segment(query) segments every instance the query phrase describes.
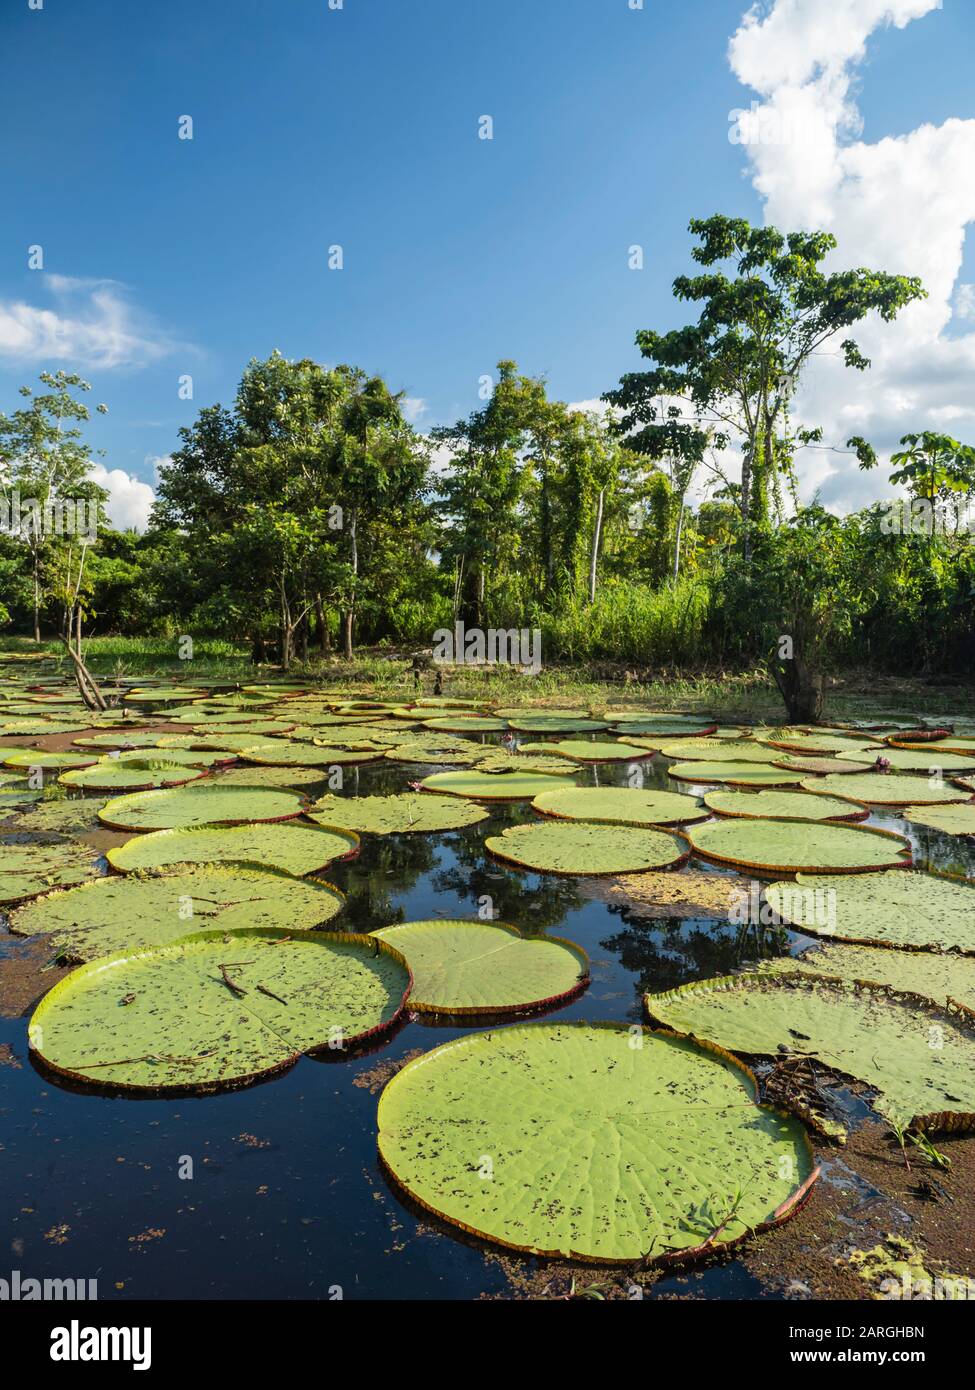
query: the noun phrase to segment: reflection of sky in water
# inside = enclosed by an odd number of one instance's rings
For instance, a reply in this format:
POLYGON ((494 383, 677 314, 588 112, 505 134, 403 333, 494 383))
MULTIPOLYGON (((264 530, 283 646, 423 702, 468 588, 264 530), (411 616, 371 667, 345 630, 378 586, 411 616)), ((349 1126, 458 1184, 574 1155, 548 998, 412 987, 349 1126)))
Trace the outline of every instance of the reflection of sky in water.
MULTIPOLYGON (((26 1019, 0 1020, 0 1041, 9 1043, 22 1066, 0 1065, 0 1103, 5 1141, 0 1149, 0 1242, 24 1277, 98 1277, 100 1297, 327 1297, 330 1286, 342 1285, 346 1297, 467 1297, 506 1286, 498 1266, 477 1247, 453 1235, 435 1233, 394 1196, 376 1168, 374 1095, 353 1080, 378 1064, 472 1030, 409 1022, 374 1054, 334 1064, 304 1060, 286 1075, 248 1090, 198 1099, 118 1100, 66 1091, 26 1063, 26 1019), (182 1155, 193 1158, 195 1177, 182 1182, 177 1175, 182 1155), (45 1234, 64 1225, 65 1244, 45 1234)), ((573 878, 523 873, 493 862, 482 849, 485 836, 533 817, 528 803, 491 806, 491 819, 460 833, 365 838, 359 859, 331 867, 326 876, 349 895, 346 923, 356 931, 424 917, 472 916, 488 895, 501 919, 528 931, 550 929, 581 944, 592 957, 592 983, 586 994, 556 1012, 555 1018, 640 1020, 640 994, 734 970, 761 950, 754 933, 711 919, 654 919, 652 907, 631 912, 585 895, 573 878)), ((975 874, 975 843, 910 827, 917 863, 943 871, 975 874)), ((344 770, 347 795, 396 792, 431 769, 382 763, 344 770)), ((694 1283, 712 1297, 754 1297, 759 1285, 733 1261, 694 1283)), ((580 768, 579 785, 625 785, 632 769, 625 763, 580 768)), ((662 758, 639 763, 644 787, 693 790, 668 778, 662 758)), ((864 823, 905 833, 904 821, 884 811, 864 823)), ((788 932, 774 949, 795 949, 805 939, 788 932)))

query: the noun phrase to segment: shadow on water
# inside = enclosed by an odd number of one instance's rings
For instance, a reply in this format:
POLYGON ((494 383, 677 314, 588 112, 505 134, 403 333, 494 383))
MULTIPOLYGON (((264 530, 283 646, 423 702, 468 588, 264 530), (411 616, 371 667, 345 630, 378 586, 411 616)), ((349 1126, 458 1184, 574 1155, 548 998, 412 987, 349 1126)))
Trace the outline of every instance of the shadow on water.
MULTIPOLYGON (((409 1021, 369 1053, 325 1065, 311 1058, 251 1089, 209 1096, 134 1101, 71 1090, 27 1064, 26 1019, 0 1020, 0 1236, 9 1266, 26 1276, 97 1279, 99 1297, 226 1298, 344 1298, 467 1298, 506 1290, 504 1269, 477 1242, 463 1239, 414 1210, 387 1184, 377 1162, 375 1118, 378 1093, 397 1062, 475 1029, 471 1023, 409 1021)), ((455 833, 365 837, 358 858, 331 866, 326 876, 347 894, 346 929, 365 931, 404 920, 475 915, 487 905, 503 920, 531 933, 552 929, 588 950, 592 980, 587 991, 554 1012, 559 1019, 640 1020, 642 994, 739 968, 767 948, 724 921, 656 917, 587 897, 573 878, 519 872, 494 861, 484 850, 484 837, 533 817, 527 803, 494 805, 483 823, 455 833)), ((669 1274, 654 1287, 653 1296, 745 1298, 767 1295, 738 1262, 731 1260, 710 1270, 669 1274)), ((356 768, 346 781, 348 795, 395 792, 434 769, 383 763, 356 768)), ((943 871, 972 873, 975 855, 947 837, 924 831, 912 834, 920 862, 943 871)), ((580 784, 621 785, 628 777, 627 764, 582 769, 580 784)), ((639 765, 646 786, 674 787, 660 758, 639 765)), ((784 933, 772 951, 793 950, 802 938, 784 933)), ((871 822, 903 830, 894 817, 872 817, 871 822)))

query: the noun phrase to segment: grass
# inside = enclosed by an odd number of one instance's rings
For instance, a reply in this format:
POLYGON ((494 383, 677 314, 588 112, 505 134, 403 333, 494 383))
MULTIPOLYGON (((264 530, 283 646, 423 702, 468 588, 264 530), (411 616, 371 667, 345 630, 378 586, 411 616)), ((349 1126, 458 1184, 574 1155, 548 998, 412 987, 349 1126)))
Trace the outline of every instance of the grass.
MULTIPOLYGON (((535 676, 510 667, 441 667, 446 696, 500 700, 504 703, 577 704, 597 709, 627 704, 655 709, 711 714, 723 722, 784 722, 783 703, 766 671, 658 670, 628 681, 623 666, 593 663, 547 665, 535 676)), ((251 683, 281 674, 277 666, 252 664, 248 647, 217 639, 196 642, 192 660, 180 660, 175 639, 108 636, 92 638, 85 646, 92 671, 100 676, 155 677, 251 683)), ((951 684, 898 678, 855 669, 835 676, 828 684, 826 719, 853 718, 887 714, 945 716, 971 714, 974 692, 972 682, 951 684)), ((405 700, 413 696, 412 651, 362 650, 350 664, 336 657, 293 666, 288 678, 309 680, 351 693, 373 693, 405 700)), ((57 641, 44 641, 38 649, 28 637, 0 637, 0 652, 29 658, 43 652, 59 674, 70 675, 70 667, 57 641)), ((422 673, 423 693, 433 690, 433 667, 422 673)))

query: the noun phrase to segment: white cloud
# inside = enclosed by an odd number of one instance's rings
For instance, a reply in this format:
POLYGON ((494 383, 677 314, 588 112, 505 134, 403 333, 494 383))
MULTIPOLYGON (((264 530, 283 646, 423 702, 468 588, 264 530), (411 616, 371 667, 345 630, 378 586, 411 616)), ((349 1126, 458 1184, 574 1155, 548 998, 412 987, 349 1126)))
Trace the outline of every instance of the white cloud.
POLYGON ((106 508, 110 522, 115 529, 136 529, 144 532, 148 523, 150 511, 155 495, 152 487, 120 469, 110 469, 99 463, 93 463, 90 468, 90 475, 95 482, 110 493, 106 508))
POLYGON ((955 314, 958 319, 966 320, 971 319, 975 320, 975 283, 959 283, 955 297, 955 314))
MULTIPOLYGON (((828 228, 840 243, 827 267, 867 266, 920 277, 930 297, 904 310, 892 325, 871 316, 854 335, 874 365, 864 374, 845 369, 839 356, 822 356, 812 365, 795 406, 804 423, 822 424, 828 442, 841 445, 854 432, 868 437, 884 457, 906 431, 948 427, 966 439, 975 438, 975 334, 944 334, 949 323, 975 316, 975 288, 960 284, 966 227, 975 219, 975 120, 948 119, 941 127, 926 123, 907 134, 870 143, 860 140, 860 116, 850 89, 870 33, 888 24, 901 28, 941 7, 940 0, 775 0, 769 7, 749 11, 729 47, 730 65, 743 83, 759 93, 742 145, 754 185, 763 198, 766 221, 784 230, 828 228)), ((802 455, 803 495, 820 488, 825 503, 845 508, 863 505, 885 490, 886 468, 864 474, 847 454, 811 450, 802 455)))
POLYGON ((103 369, 143 366, 168 354, 178 345, 147 323, 126 297, 123 287, 114 281, 82 279, 47 273, 40 280, 53 302, 53 307, 42 307, 22 301, 0 300, 0 359, 12 364, 61 361, 103 369))
POLYGON ((407 397, 403 401, 403 413, 407 421, 413 424, 417 423, 427 414, 429 409, 427 399, 407 397))

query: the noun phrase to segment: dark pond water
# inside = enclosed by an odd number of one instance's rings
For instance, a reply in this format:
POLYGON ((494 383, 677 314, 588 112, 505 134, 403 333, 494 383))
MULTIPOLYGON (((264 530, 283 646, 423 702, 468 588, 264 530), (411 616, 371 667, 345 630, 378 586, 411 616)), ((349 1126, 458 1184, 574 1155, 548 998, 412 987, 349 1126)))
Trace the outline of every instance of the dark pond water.
MULTIPOLYGON (((345 1298, 468 1298, 509 1288, 506 1272, 490 1252, 412 1212, 381 1176, 376 1157, 375 1116, 380 1080, 371 1094, 368 1074, 381 1064, 470 1031, 409 1021, 377 1051, 336 1061, 301 1060, 290 1072, 251 1089, 198 1099, 132 1100, 69 1091, 38 1072, 28 1060, 25 1019, 0 1020, 0 1039, 14 1054, 0 1070, 0 1276, 97 1279, 99 1298, 327 1298, 338 1288, 345 1298), (180 1177, 189 1157, 193 1178, 180 1177)), ((475 915, 481 898, 489 894, 500 919, 532 932, 550 928, 584 946, 592 960, 592 983, 587 993, 552 1016, 639 1022, 641 993, 736 969, 760 950, 753 935, 743 940, 729 923, 711 920, 658 920, 590 899, 579 880, 509 871, 486 857, 482 842, 500 826, 532 818, 528 804, 496 808, 489 820, 465 832, 365 839, 359 859, 333 868, 327 876, 348 894, 347 928, 365 931, 400 920, 475 915)), ((763 1289, 733 1260, 687 1282, 674 1275, 656 1287, 725 1298, 762 1297, 763 1289)), ((396 791, 431 769, 380 764, 345 771, 348 795, 396 791)), ((975 855, 947 836, 926 832, 914 837, 918 864, 975 873, 975 855)), ((606 764, 581 772, 579 782, 623 783, 628 767, 606 764)), ((642 764, 647 785, 670 786, 662 758, 642 764)), ((789 934, 773 950, 797 949, 806 940, 789 934)), ((896 817, 876 816, 870 822, 904 831, 896 817)), ((0 955, 19 948, 0 934, 0 955)))

